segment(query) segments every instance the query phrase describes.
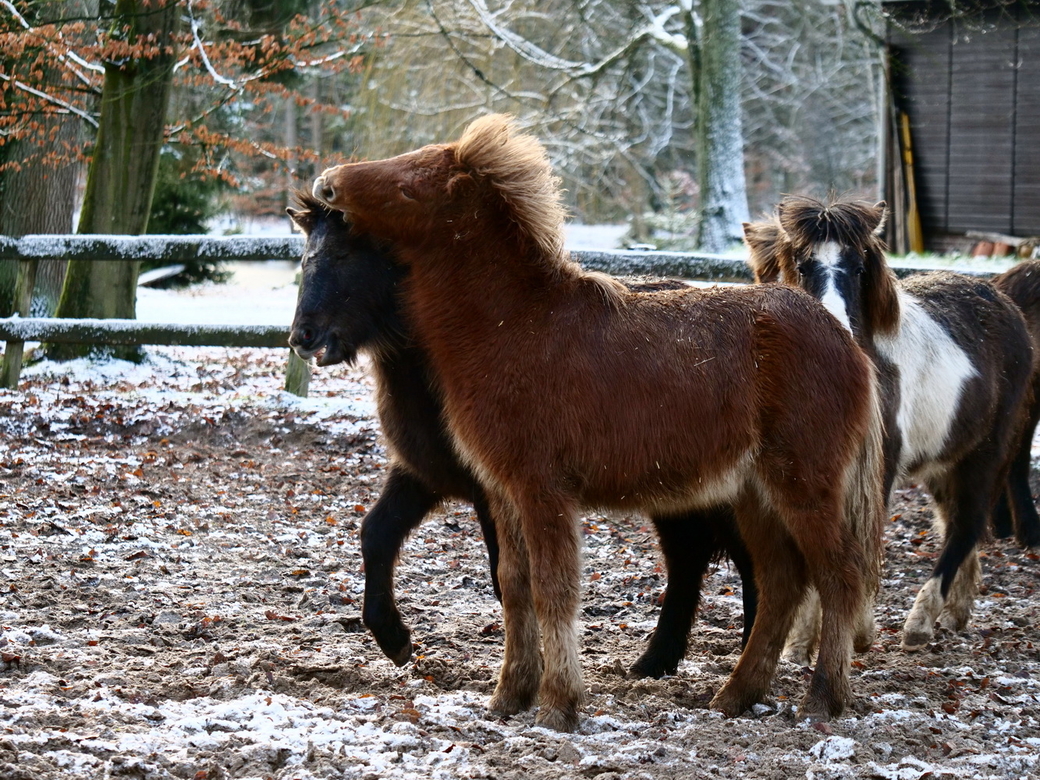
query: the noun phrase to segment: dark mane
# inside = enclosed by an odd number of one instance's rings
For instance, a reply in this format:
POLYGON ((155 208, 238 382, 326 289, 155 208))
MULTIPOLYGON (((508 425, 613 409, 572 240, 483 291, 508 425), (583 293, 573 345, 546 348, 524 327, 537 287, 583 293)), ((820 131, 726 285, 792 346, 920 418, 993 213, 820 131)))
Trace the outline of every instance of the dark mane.
POLYGON ((327 219, 337 212, 307 191, 299 188, 293 188, 290 193, 292 204, 295 208, 293 219, 302 224, 312 223, 318 219, 327 219))

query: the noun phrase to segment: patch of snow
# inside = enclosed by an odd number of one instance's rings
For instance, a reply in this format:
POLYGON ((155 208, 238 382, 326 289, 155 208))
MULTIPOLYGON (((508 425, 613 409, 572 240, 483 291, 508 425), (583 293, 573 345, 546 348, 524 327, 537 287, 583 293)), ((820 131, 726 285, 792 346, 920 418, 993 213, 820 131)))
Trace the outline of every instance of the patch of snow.
POLYGON ((809 751, 810 755, 814 758, 825 763, 831 763, 852 758, 855 754, 857 744, 855 740, 846 737, 836 736, 830 736, 814 745, 809 751))

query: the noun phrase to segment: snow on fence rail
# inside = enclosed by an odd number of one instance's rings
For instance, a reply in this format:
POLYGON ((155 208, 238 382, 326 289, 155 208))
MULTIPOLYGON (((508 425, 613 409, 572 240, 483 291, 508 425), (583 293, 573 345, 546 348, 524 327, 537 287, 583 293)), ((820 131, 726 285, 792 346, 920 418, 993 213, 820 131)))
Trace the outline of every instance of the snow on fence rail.
MULTIPOLYGON (((287 347, 288 325, 263 326, 239 325, 206 326, 144 323, 128 320, 28 318, 37 263, 45 259, 108 261, 136 261, 146 259, 173 264, 194 260, 217 261, 298 260, 303 253, 303 236, 232 236, 226 237, 192 236, 31 235, 19 238, 0 236, 0 260, 20 260, 16 298, 17 316, 0 320, 0 340, 7 342, 0 377, 0 387, 16 388, 20 374, 24 341, 40 341, 107 345, 144 344, 207 346, 287 347)), ((744 258, 696 253, 623 250, 612 251, 578 250, 572 254, 584 267, 617 275, 665 276, 716 282, 747 282, 753 279, 744 258)), ((290 351, 285 389, 305 397, 309 378, 308 366, 290 351)), ((928 269, 895 267, 898 276, 928 269)), ((986 271, 961 271, 973 275, 990 276, 986 271)))

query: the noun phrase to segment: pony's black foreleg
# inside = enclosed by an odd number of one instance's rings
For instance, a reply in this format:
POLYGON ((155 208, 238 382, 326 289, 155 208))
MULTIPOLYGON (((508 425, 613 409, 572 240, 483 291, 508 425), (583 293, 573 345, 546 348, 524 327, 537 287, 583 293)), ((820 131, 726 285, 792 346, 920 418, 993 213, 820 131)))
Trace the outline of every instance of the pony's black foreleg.
POLYGON ((498 574, 499 548, 496 523, 489 506, 486 496, 481 488, 476 487, 471 498, 483 536, 488 553, 490 573, 493 588, 496 599, 501 603, 502 597, 498 574))
POLYGON ((660 516, 652 518, 660 541, 665 561, 667 581, 663 603, 657 626, 646 650, 631 668, 631 676, 658 678, 667 674, 674 674, 686 652, 689 631, 699 602, 702 580, 711 562, 727 550, 721 540, 729 533, 736 534, 732 512, 728 508, 708 510, 675 516, 660 516))
POLYGON ((398 666, 408 663, 412 650, 410 632, 403 622, 395 602, 393 574, 396 561, 407 536, 443 498, 399 466, 392 465, 379 500, 363 520, 360 533, 362 554, 365 570, 365 587, 362 617, 364 623, 371 631, 382 651, 398 666))

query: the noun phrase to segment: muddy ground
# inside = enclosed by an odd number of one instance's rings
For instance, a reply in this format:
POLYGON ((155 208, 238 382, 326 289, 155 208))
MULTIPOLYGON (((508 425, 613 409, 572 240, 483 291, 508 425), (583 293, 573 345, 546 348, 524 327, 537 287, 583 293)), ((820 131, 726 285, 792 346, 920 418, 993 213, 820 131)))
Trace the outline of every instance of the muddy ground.
POLYGON ((586 518, 582 659, 590 696, 577 735, 560 735, 533 726, 533 712, 503 721, 485 714, 502 648, 501 613, 490 588, 483 545, 470 507, 452 504, 429 518, 409 542, 398 571, 400 605, 417 646, 411 663, 399 669, 385 659, 360 622, 362 579, 356 530, 379 493, 385 463, 365 367, 322 370, 305 402, 279 392, 285 351, 153 348, 145 366, 117 363, 35 367, 17 391, 0 391, 0 779, 137 778, 324 780, 335 778, 744 778, 1003 778, 1040 776, 1040 559, 1006 541, 984 545, 984 584, 971 625, 962 633, 942 632, 926 651, 901 651, 899 627, 937 552, 927 497, 913 487, 899 492, 888 534, 888 564, 878 615, 881 632, 872 651, 857 657, 851 680, 858 698, 847 716, 822 725, 799 721, 791 710, 804 691, 809 671, 782 661, 769 702, 731 721, 707 709, 709 701, 737 660, 741 621, 739 579, 724 565, 709 578, 687 659, 673 678, 635 682, 624 675, 652 630, 664 581, 653 537, 641 519, 586 518))

